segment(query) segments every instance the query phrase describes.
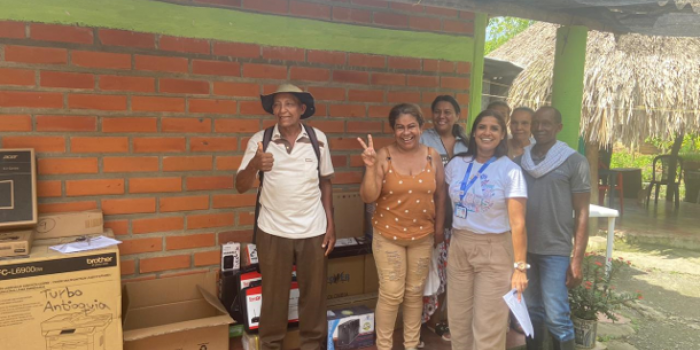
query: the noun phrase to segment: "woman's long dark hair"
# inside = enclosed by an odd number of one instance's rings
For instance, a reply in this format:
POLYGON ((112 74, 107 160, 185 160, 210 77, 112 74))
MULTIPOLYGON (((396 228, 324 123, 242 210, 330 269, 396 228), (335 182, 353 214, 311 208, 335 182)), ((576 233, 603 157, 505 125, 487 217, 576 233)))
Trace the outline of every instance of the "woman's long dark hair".
POLYGON ((475 139, 475 133, 478 125, 484 117, 494 117, 503 131, 505 136, 499 143, 495 150, 494 156, 497 158, 507 155, 507 132, 505 120, 501 113, 493 110, 485 110, 478 114, 478 115, 474 121, 469 139, 467 152, 463 155, 467 156, 471 156, 475 159, 478 151, 475 139))
MULTIPOLYGON (((434 100, 431 105, 431 111, 434 111, 437 103, 442 102, 448 102, 452 105, 454 109, 456 114, 459 115, 461 111, 461 109, 458 103, 454 97, 449 95, 438 95, 434 100)), ((456 138, 461 139, 465 146, 469 145, 468 144, 468 137, 464 129, 457 123, 455 123, 452 129, 452 133, 456 138)))

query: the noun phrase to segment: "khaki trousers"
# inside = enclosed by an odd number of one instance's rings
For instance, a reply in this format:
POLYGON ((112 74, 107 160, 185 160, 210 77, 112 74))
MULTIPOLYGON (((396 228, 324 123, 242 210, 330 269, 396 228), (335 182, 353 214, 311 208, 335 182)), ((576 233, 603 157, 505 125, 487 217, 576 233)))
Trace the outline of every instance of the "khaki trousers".
POLYGON ((296 260, 297 280, 300 293, 298 308, 301 350, 316 350, 325 349, 327 330, 326 308, 327 292, 327 261, 322 246, 324 235, 306 239, 288 239, 268 234, 259 230, 256 241, 260 267, 262 275, 262 306, 259 331, 261 350, 281 350, 283 340, 286 334, 288 325, 288 309, 293 266, 296 260))
POLYGON ((416 348, 419 344, 420 336, 421 319, 423 307, 423 292, 429 269, 434 243, 433 234, 416 241, 387 240, 375 230, 373 238, 373 252, 379 278, 379 292, 375 315, 376 346, 378 350, 392 350, 393 337, 399 305, 403 304, 404 345, 406 349, 416 348))
POLYGON ((513 272, 513 249, 511 233, 495 234, 480 234, 454 229, 448 256, 448 281, 447 286, 448 294, 447 303, 449 311, 448 316, 453 350, 505 350, 507 324, 509 310, 502 297, 511 289, 511 280, 513 272))

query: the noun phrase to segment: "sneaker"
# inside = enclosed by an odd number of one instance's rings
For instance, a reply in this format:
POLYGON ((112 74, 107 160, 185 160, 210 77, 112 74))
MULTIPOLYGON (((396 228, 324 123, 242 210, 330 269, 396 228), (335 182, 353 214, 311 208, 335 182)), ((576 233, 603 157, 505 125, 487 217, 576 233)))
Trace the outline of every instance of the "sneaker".
POLYGON ((422 349, 425 348, 425 344, 423 340, 421 338, 419 342, 419 343, 416 348, 418 349, 422 349))

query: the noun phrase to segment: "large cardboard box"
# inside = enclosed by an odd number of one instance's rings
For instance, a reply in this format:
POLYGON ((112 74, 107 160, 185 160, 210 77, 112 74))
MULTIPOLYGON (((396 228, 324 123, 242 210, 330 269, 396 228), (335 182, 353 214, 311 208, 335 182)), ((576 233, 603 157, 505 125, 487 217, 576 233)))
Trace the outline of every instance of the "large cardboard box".
POLYGON ((360 237, 364 236, 364 204, 358 192, 338 192, 333 194, 334 219, 335 223, 335 231, 337 239, 355 237, 360 237))
POLYGON ((327 350, 345 350, 358 349, 374 345, 374 312, 370 309, 364 306, 353 307, 329 310, 327 313, 328 319, 328 335, 327 350))
MULTIPOLYGON (((28 258, 0 260, 0 349, 40 350, 71 349, 122 350, 121 297, 120 269, 118 249, 114 247, 65 255, 48 248, 52 245, 59 244, 58 240, 35 241, 28 258)), ((112 236, 110 231, 105 235, 112 236)))
POLYGON ((229 350, 229 326, 233 321, 224 307, 216 297, 216 273, 210 272, 162 279, 133 282, 125 285, 124 300, 124 350, 171 350, 184 349, 229 350))
POLYGON ((329 259, 327 267, 327 298, 331 299, 356 295, 364 293, 365 273, 365 259, 364 255, 340 258, 329 259))
POLYGON ((36 162, 34 149, 0 149, 0 227, 9 227, 26 226, 36 224, 37 220, 37 196, 36 173, 36 162))
POLYGON ((34 236, 34 231, 30 229, 28 230, 16 231, 0 232, 0 257, 7 257, 28 256, 30 252, 34 236))
POLYGON ((370 293, 377 292, 379 287, 379 279, 375 261, 372 253, 365 255, 365 272, 364 293, 370 293))
POLYGON ((36 234, 35 239, 39 240, 63 237, 87 235, 92 234, 99 234, 103 232, 104 228, 103 214, 101 210, 89 210, 89 211, 46 214, 40 215, 36 228, 36 234))

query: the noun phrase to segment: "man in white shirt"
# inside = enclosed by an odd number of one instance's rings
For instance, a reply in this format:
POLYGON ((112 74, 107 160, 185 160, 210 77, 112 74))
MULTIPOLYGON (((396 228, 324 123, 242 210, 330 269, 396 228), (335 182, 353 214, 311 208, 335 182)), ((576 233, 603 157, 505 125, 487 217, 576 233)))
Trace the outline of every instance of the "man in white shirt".
POLYGON ((295 263, 299 290, 299 310, 301 350, 321 350, 326 341, 327 328, 326 313, 326 260, 335 245, 335 236, 332 209, 332 186, 331 181, 334 171, 326 135, 317 129, 305 129, 300 121, 314 114, 313 96, 292 85, 286 84, 279 87, 275 93, 261 96, 263 108, 278 119, 268 146, 263 150, 264 130, 257 133, 250 139, 236 177, 236 189, 242 193, 252 188, 258 175, 262 171, 264 175, 260 200, 260 213, 257 221, 258 231, 256 239, 257 249, 262 278, 262 306, 259 329, 261 350, 280 350, 287 329, 288 309, 292 270, 295 263), (318 156, 312 144, 313 135, 308 132, 315 133, 320 150, 318 156))

